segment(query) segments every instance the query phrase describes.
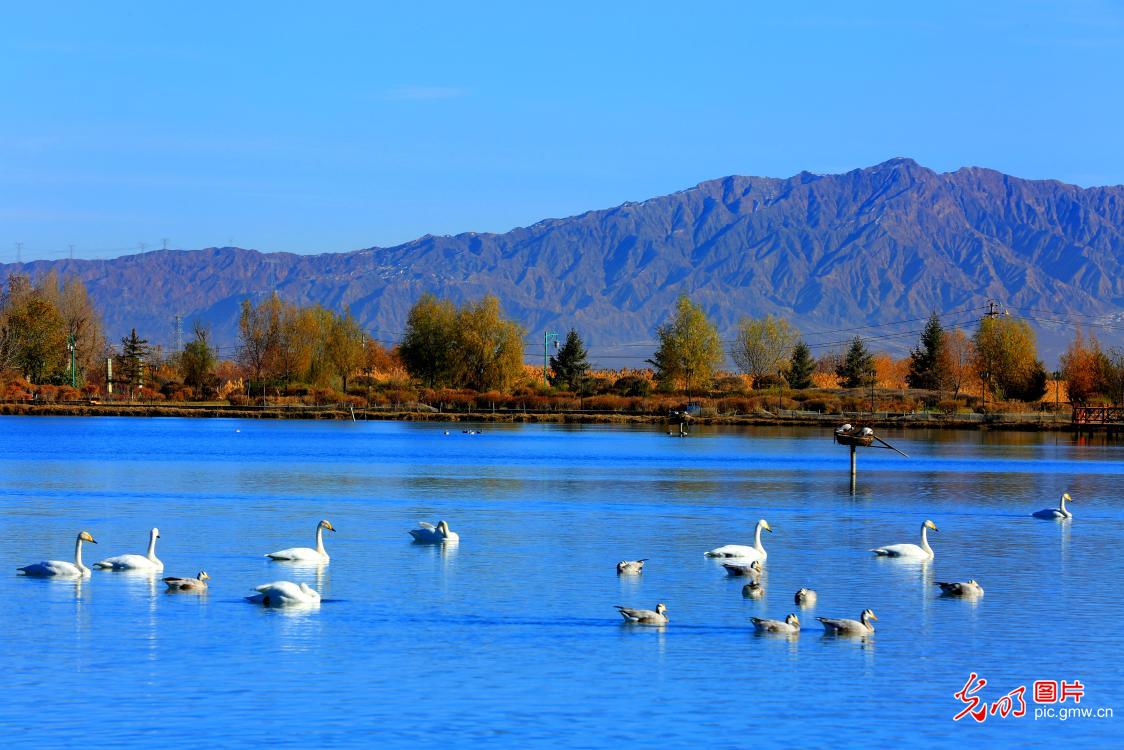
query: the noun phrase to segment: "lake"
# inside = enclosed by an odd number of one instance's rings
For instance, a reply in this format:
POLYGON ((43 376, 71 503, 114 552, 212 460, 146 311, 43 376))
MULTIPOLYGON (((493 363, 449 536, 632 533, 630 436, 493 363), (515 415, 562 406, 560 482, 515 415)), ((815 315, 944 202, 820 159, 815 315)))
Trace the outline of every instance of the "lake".
POLYGON ((464 434, 465 424, 7 417, 0 420, 0 622, 8 636, 0 655, 0 727, 7 745, 19 747, 415 747, 436 743, 478 747, 617 747, 634 743, 679 747, 949 746, 970 740, 1048 748, 1064 741, 1097 748, 1124 744, 1124 718, 1033 718, 1035 708, 1124 708, 1122 446, 1102 438, 1085 442, 1060 433, 885 432, 910 458, 883 450, 861 450, 855 491, 847 476, 847 454, 824 429, 698 428, 687 438, 669 438, 659 427, 483 425, 481 435, 464 434), (15 568, 45 559, 72 559, 75 534, 87 529, 100 544, 85 547, 86 563, 120 553, 143 553, 153 525, 167 576, 212 575, 207 595, 165 594, 159 578, 98 571, 82 582, 26 579, 15 568), (727 543, 751 544, 756 520, 769 520, 763 599, 750 600, 705 550, 727 543), (319 609, 287 611, 247 603, 255 585, 279 579, 308 582, 325 597, 319 609), (1027 716, 951 719, 967 705, 954 697, 974 672, 988 683, 976 694, 988 704, 1024 686, 1027 716), (314 527, 324 517, 339 531, 325 536, 331 565, 304 569, 269 561, 264 552, 313 542, 314 527), (874 558, 869 548, 916 540, 925 518, 941 529, 929 537, 937 557, 928 564, 874 558), (867 606, 877 613, 876 634, 864 639, 824 637, 816 616, 856 618, 867 606), (456 548, 414 545, 407 531, 441 518, 462 536, 456 548), (1031 696, 1035 680, 1083 683, 1081 703, 1039 704, 1031 696), (613 606, 652 607, 666 602, 671 623, 662 628, 624 624, 613 606), (749 617, 783 618, 797 612, 804 630, 795 638, 756 635, 749 617), (987 591, 979 601, 942 598, 934 582, 973 579, 987 591), (1072 494, 1072 522, 1039 521, 1030 512, 1055 505, 1062 490, 1072 494), (617 577, 617 560, 649 558, 641 576, 617 577), (818 604, 802 611, 792 601, 801 585, 818 591, 818 604))

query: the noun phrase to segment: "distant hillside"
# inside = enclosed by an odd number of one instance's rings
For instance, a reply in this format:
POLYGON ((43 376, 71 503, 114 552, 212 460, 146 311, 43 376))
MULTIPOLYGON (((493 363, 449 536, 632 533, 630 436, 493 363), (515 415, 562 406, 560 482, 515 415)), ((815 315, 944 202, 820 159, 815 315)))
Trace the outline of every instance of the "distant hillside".
MULTIPOLYGON (((83 277, 104 313, 111 337, 119 338, 132 326, 155 342, 170 343, 175 313, 210 323, 222 343, 235 343, 238 305, 247 296, 258 299, 276 289, 285 298, 339 308, 345 305, 379 338, 396 339, 411 303, 426 290, 460 299, 494 292, 534 339, 544 330, 579 329, 591 344, 595 357, 621 366, 630 360, 604 358, 611 353, 647 357, 651 349, 618 345, 649 341, 678 294, 685 292, 702 302, 723 330, 729 331, 741 316, 773 313, 787 316, 808 332, 879 325, 942 311, 981 307, 989 297, 1011 306, 1093 316, 1118 316, 1124 309, 1124 187, 1081 188, 1054 181, 1028 181, 977 167, 939 174, 908 159, 894 159, 879 165, 833 176, 802 173, 787 179, 734 176, 706 182, 678 193, 495 234, 428 236, 394 247, 309 256, 225 248, 190 251, 159 251, 102 261, 64 260, 2 265, 1 273, 21 270, 37 275, 51 269, 83 277)), ((1047 350, 1070 336, 1071 325, 1044 322, 1047 350)), ((876 341, 874 346, 901 351, 914 343, 910 335, 876 341)), ((907 331, 919 323, 859 331, 875 335, 907 331)), ((827 344, 853 334, 842 331, 811 338, 827 344)), ((968 322, 979 313, 965 313, 953 319, 968 322)))

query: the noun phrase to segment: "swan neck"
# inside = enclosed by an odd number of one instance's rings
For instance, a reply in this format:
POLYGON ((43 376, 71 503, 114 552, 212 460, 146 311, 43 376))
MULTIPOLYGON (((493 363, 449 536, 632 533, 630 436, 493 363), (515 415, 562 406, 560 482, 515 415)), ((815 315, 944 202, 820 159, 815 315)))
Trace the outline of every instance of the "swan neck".
POLYGON ((755 541, 754 548, 759 552, 764 552, 762 541, 762 526, 758 524, 755 531, 755 541))
POLYGON ((152 561, 156 561, 155 548, 156 547, 157 535, 155 534, 151 534, 147 552, 146 557, 152 561))
POLYGON ((928 526, 922 525, 921 530, 921 540, 920 547, 927 553, 931 555, 933 552, 928 542, 927 537, 928 526))
POLYGON ((76 539, 75 552, 75 565, 81 572, 86 570, 82 560, 82 547, 83 541, 80 537, 76 539))
POLYGON ((327 554, 323 543, 323 525, 318 525, 316 533, 316 551, 322 555, 327 554))
POLYGON ((1060 509, 1064 515, 1070 515, 1066 507, 1066 499, 1064 493, 1060 499, 1060 509))

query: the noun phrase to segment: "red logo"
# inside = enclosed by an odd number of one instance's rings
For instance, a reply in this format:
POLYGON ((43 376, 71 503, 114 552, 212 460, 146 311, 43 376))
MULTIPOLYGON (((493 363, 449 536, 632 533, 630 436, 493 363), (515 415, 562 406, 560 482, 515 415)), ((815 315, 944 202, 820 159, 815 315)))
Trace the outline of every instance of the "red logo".
MULTIPOLYGON (((977 723, 982 723, 990 716, 998 715, 1002 718, 1024 716, 1027 712, 1027 704, 1025 698, 1027 688, 1024 684, 1010 691, 989 705, 978 693, 988 684, 987 680, 972 672, 962 688, 953 694, 957 700, 964 704, 963 708, 952 717, 955 722, 969 716, 977 723)), ((1064 703, 1071 698, 1074 703, 1080 703, 1084 695, 1085 686, 1077 679, 1072 682, 1052 680, 1036 680, 1033 684, 1032 694, 1034 702, 1038 704, 1064 703)), ((1040 712, 1047 709, 1036 709, 1036 719, 1040 712)))

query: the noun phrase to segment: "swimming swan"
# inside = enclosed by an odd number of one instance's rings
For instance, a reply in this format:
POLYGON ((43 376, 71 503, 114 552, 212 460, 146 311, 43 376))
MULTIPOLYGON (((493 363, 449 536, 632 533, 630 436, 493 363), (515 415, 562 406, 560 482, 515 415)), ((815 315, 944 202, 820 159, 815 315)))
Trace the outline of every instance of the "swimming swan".
POLYGON ((38 577, 81 578, 90 576, 91 570, 82 563, 82 542, 97 543, 87 531, 82 531, 77 535, 75 547, 75 559, 73 563, 64 561, 50 560, 18 568, 25 576, 38 577))
POLYGON ((751 619, 757 632, 784 634, 792 635, 800 633, 800 623, 798 618, 794 613, 790 613, 783 621, 753 617, 751 619))
POLYGON ((837 619, 820 617, 816 618, 822 623, 827 634, 844 635, 868 635, 874 633, 874 628, 870 621, 878 619, 871 609, 865 609, 862 613, 859 621, 848 619, 837 619))
POLYGON ((181 591, 188 592, 204 592, 208 587, 206 581, 211 578, 205 571, 200 571, 196 578, 185 578, 167 577, 163 578, 163 582, 167 585, 169 592, 181 591))
POLYGON ((935 582, 941 588, 943 596, 973 598, 982 596, 984 591, 981 585, 973 579, 963 582, 935 582))
POLYGON ((668 617, 666 616, 667 608, 663 603, 658 603, 655 610, 636 609, 628 608, 618 605, 616 607, 622 616, 627 622, 643 624, 662 625, 668 623, 668 617))
POLYGON ((618 575, 630 575, 641 574, 645 563, 648 559, 638 559, 640 560, 622 561, 618 562, 616 568, 618 575))
POLYGON ((920 545, 908 544, 896 544, 870 550, 878 556, 923 559, 934 559, 934 552, 927 542, 927 530, 940 531, 931 520, 925 520, 921 527, 920 545))
POLYGON ((321 599, 320 594, 306 583, 297 584, 289 581, 276 581, 254 587, 258 594, 248 597, 249 601, 269 607, 304 606, 315 606, 320 604, 321 599))
POLYGON ((448 542, 459 542, 459 535, 451 531, 446 521, 440 520, 436 526, 426 522, 419 522, 419 529, 410 530, 409 533, 417 543, 434 544, 448 542))
POLYGON ((1033 517, 1041 519, 1051 520, 1072 519, 1074 515, 1066 508, 1066 501, 1073 501, 1068 493, 1062 493, 1060 499, 1058 508, 1050 508, 1037 511, 1032 514, 1033 517))
POLYGON ((132 554, 126 554, 113 557, 94 563, 94 568, 119 571, 130 570, 163 570, 165 564, 156 557, 155 550, 156 540, 160 538, 159 528, 152 528, 150 532, 149 546, 146 555, 132 554))
POLYGON ((331 523, 326 520, 321 520, 317 525, 315 537, 316 545, 315 549, 306 547, 299 547, 289 548, 266 554, 265 556, 275 561, 303 562, 316 563, 328 563, 330 559, 323 544, 323 533, 325 529, 334 532, 336 531, 331 523))
POLYGON ((711 557, 732 557, 748 559, 756 559, 764 562, 767 557, 767 553, 762 545, 761 538, 761 530, 773 531, 766 520, 762 519, 757 522, 755 530, 755 541, 754 546, 738 545, 726 545, 707 551, 704 556, 711 557))

